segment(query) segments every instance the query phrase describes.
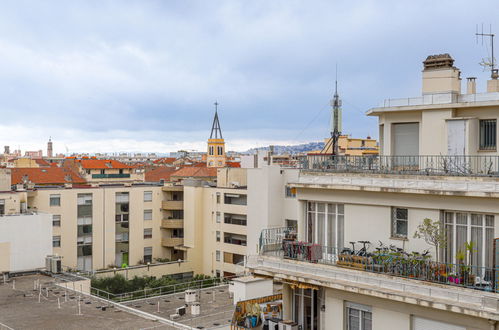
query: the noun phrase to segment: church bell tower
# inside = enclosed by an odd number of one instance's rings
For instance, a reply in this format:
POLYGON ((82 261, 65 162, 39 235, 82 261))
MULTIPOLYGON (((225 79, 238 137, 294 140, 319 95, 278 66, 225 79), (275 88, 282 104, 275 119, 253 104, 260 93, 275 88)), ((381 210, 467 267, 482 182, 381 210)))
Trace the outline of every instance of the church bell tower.
POLYGON ((207 161, 207 167, 214 167, 216 168, 225 167, 226 162, 225 145, 220 126, 218 115, 218 104, 219 103, 215 102, 215 113, 212 126, 210 137, 208 140, 207 161))

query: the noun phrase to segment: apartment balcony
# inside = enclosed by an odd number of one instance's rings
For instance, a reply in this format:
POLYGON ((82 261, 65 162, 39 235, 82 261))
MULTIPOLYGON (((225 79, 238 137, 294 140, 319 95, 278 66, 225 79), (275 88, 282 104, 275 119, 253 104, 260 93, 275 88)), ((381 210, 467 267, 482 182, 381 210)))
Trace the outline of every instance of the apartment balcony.
POLYGON ((105 179, 122 178, 130 178, 130 174, 121 173, 117 173, 113 174, 92 174, 92 179, 105 179))
POLYGON ((260 238, 260 255, 248 258, 247 267, 254 273, 287 282, 299 282, 322 286, 394 300, 446 310, 454 310, 459 307, 464 314, 477 315, 499 320, 499 290, 497 276, 499 269, 493 268, 469 266, 462 264, 447 264, 423 259, 411 260, 404 257, 374 253, 368 256, 351 255, 330 247, 296 241, 294 231, 289 228, 277 228, 262 231, 260 238))
POLYGON ((301 164, 302 169, 316 172, 359 173, 386 174, 421 175, 448 176, 466 176, 489 177, 499 177, 499 156, 489 155, 457 155, 447 156, 443 155, 397 156, 368 155, 362 156, 347 156, 343 155, 335 156, 327 154, 310 155, 301 164))
POLYGON ((181 185, 167 185, 162 187, 162 191, 166 192, 183 191, 183 186, 181 185))
POLYGON ((172 229, 183 228, 183 219, 163 219, 161 223, 161 228, 172 229))
POLYGON ((162 238, 162 246, 167 247, 174 247, 178 246, 183 245, 184 241, 184 238, 176 237, 165 237, 167 238, 162 238))
POLYGON ((183 210, 183 201, 178 201, 171 200, 167 201, 163 201, 162 204, 162 208, 166 210, 183 210))

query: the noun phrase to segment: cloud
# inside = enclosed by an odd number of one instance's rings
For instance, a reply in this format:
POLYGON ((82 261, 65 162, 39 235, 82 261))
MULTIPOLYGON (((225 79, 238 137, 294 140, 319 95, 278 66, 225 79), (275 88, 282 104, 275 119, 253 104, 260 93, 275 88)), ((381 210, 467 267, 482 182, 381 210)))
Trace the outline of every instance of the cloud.
POLYGON ((329 127, 328 103, 332 93, 336 64, 339 68, 340 94, 344 101, 344 130, 355 136, 378 135, 376 119, 365 116, 364 112, 389 97, 406 97, 419 95, 421 62, 430 53, 451 52, 464 74, 479 77, 479 88, 484 86, 486 75, 476 66, 487 50, 474 42, 475 23, 494 22, 493 1, 475 1, 472 5, 464 1, 419 2, 379 1, 237 1, 218 1, 167 2, 161 1, 97 1, 75 2, 45 1, 15 1, 3 3, 0 18, 0 111, 1 119, 0 143, 44 148, 40 142, 52 135, 57 145, 67 145, 77 151, 111 151, 115 150, 173 151, 184 146, 202 151, 211 124, 214 100, 219 100, 221 122, 225 138, 238 149, 260 143, 317 141, 328 135, 329 127))

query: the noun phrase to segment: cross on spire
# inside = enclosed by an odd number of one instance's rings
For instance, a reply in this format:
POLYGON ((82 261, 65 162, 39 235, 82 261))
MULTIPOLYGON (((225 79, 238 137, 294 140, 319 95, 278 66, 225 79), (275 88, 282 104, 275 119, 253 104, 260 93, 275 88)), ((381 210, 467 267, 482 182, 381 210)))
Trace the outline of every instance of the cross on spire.
POLYGON ((212 126, 210 137, 211 140, 213 138, 218 139, 223 139, 219 121, 218 116, 218 106, 219 104, 216 100, 214 104, 215 106, 215 114, 212 126))

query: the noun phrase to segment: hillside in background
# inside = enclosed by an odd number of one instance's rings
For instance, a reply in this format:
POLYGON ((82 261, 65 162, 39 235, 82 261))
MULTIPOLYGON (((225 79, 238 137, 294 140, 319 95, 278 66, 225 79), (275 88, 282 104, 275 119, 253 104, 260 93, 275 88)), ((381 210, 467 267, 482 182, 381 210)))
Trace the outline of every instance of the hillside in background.
MULTIPOLYGON (((274 154, 291 154, 304 153, 309 152, 315 150, 322 150, 324 146, 324 142, 310 142, 310 143, 295 145, 288 146, 280 145, 274 145, 274 154)), ((249 149, 245 153, 255 154, 258 150, 263 150, 267 151, 270 147, 263 147, 259 148, 255 148, 249 149)))

